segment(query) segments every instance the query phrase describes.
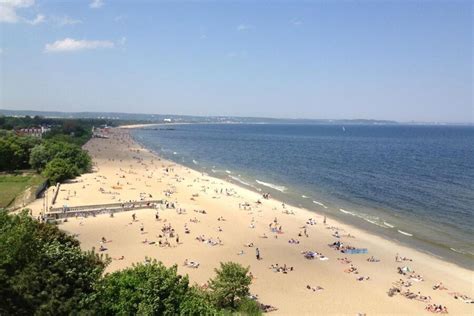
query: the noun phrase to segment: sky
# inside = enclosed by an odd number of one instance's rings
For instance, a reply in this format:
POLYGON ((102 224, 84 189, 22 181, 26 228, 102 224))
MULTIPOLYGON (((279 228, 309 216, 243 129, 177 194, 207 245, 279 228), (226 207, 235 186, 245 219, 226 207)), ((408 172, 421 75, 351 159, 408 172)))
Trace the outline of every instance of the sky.
POLYGON ((382 119, 402 121, 449 122, 474 122, 473 87, 473 5, 471 1, 289 1, 168 1, 136 0, 0 0, 0 108, 22 110, 83 111, 197 115, 248 116, 287 118, 344 119, 382 119))

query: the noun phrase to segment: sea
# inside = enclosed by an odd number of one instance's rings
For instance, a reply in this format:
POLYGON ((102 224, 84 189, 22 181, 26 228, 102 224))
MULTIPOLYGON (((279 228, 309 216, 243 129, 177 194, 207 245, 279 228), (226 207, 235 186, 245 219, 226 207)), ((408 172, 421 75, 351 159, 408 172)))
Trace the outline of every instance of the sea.
POLYGON ((324 214, 373 233, 381 235, 469 269, 474 270, 474 126, 380 125, 262 124, 184 124, 180 125, 166 125, 131 130, 134 139, 149 149, 166 158, 218 178, 225 179, 252 190, 269 193, 274 197, 289 204, 302 207, 320 214, 324 214))

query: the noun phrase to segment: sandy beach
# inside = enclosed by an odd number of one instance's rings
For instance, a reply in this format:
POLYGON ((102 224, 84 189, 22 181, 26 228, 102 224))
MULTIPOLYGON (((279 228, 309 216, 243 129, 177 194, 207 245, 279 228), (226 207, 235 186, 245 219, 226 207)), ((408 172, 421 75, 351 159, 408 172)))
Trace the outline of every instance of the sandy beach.
MULTIPOLYGON (((111 272, 144 261, 145 257, 154 258, 168 265, 177 264, 180 273, 189 275, 192 282, 202 285, 212 276, 219 262, 233 261, 249 267, 254 278, 251 288, 252 294, 257 296, 260 302, 277 307, 274 315, 357 314, 407 314, 412 315, 433 314, 425 309, 430 304, 446 306, 450 315, 474 315, 474 304, 465 303, 460 295, 474 298, 474 275, 471 271, 334 220, 328 217, 325 224, 323 216, 308 210, 283 204, 272 198, 266 199, 261 194, 160 158, 132 140, 127 129, 116 128, 108 130, 109 139, 93 138, 84 147, 93 158, 94 171, 62 185, 54 207, 88 205, 147 200, 166 200, 165 204, 146 209, 93 216, 72 218, 60 224, 60 228, 78 237, 84 250, 106 248, 103 252, 114 258, 106 271, 111 272), (357 249, 368 249, 368 254, 346 254, 328 245, 338 242, 357 249), (396 286, 409 294, 389 296, 388 290, 396 286), (442 282, 438 290, 432 288, 442 282), (256 258, 257 247, 261 258, 256 258), (103 236, 108 241, 100 243, 103 236), (367 261, 372 255, 375 260, 367 261), (171 227, 175 232, 170 236, 171 227)), ((42 211, 43 201, 37 200, 30 205, 35 217, 42 211)), ((48 197, 54 196, 50 187, 48 197)))

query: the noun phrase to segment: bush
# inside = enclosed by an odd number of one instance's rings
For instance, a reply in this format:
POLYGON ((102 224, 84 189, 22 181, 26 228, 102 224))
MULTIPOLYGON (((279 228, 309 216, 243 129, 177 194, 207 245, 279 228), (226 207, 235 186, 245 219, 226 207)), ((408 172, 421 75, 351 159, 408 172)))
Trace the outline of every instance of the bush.
POLYGON ((0 211, 0 315, 31 315, 35 314, 52 315, 66 315, 78 310, 87 310, 85 303, 87 298, 94 290, 94 285, 104 271, 107 262, 93 252, 81 252, 78 241, 62 232, 56 227, 49 224, 42 224, 30 218, 25 210, 21 215, 9 215, 4 211, 0 211))
POLYGON ((55 158, 49 162, 46 166, 42 174, 49 179, 52 184, 76 177, 80 174, 78 169, 76 165, 72 164, 66 160, 61 158, 55 158))
POLYGON ((40 142, 39 140, 32 137, 22 137, 16 136, 12 134, 8 134, 7 136, 2 136, 0 139, 0 171, 9 171, 13 170, 29 168, 29 158, 30 152, 34 146, 40 142))
POLYGON ((212 299, 216 305, 221 308, 228 308, 235 310, 238 306, 238 302, 248 297, 249 295, 249 287, 251 283, 251 278, 248 274, 250 268, 243 268, 240 264, 232 262, 220 263, 220 269, 215 269, 217 276, 209 281, 209 287, 211 290, 212 299))
POLYGON ((181 276, 177 274, 177 267, 166 268, 161 262, 154 261, 148 264, 137 264, 132 267, 106 275, 97 287, 95 305, 99 314, 108 315, 176 315, 180 314, 193 315, 207 315, 214 314, 216 310, 211 305, 205 301, 204 297, 197 289, 189 287, 189 281, 187 276, 181 276))
POLYGON ((246 299, 242 299, 239 303, 239 305, 237 311, 245 315, 252 316, 257 316, 262 314, 261 307, 260 309, 260 305, 257 301, 247 298, 246 299))
POLYGON ((52 158, 49 152, 44 144, 40 144, 40 145, 35 146, 31 151, 29 160, 30 166, 34 169, 38 171, 42 171, 46 165, 52 158))

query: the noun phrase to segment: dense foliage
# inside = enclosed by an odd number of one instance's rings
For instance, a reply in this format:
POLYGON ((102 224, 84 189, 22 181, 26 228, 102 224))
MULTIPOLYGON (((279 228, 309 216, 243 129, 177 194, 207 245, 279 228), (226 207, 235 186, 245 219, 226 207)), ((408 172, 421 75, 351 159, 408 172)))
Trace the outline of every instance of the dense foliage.
POLYGON ((235 313, 242 315, 261 315, 258 302, 248 299, 250 279, 247 273, 249 269, 232 262, 222 264, 215 279, 208 281, 212 290, 206 291, 190 284, 187 276, 178 275, 176 266, 168 268, 156 261, 138 264, 126 269, 108 274, 102 274, 110 258, 103 258, 92 251, 86 252, 81 251, 78 241, 62 232, 52 224, 40 223, 30 218, 25 211, 19 215, 9 215, 4 211, 0 211, 0 315, 136 315, 227 315, 235 313))
POLYGON ((99 284, 97 288, 96 303, 97 309, 101 315, 176 315, 180 314, 193 315, 206 315, 215 314, 217 310, 199 294, 198 290, 189 286, 189 281, 187 276, 183 277, 177 274, 177 267, 166 268, 163 264, 155 261, 147 264, 138 264, 126 269, 105 276, 99 284))
POLYGON ((249 296, 249 286, 251 283, 251 278, 248 273, 250 268, 245 268, 234 262, 220 263, 220 269, 215 269, 216 277, 209 282, 209 286, 212 292, 212 298, 217 306, 224 308, 228 308, 233 309, 237 308, 240 302, 249 296))
POLYGON ((29 168, 29 161, 30 153, 33 148, 40 143, 39 139, 31 137, 19 137, 14 135, 10 133, 8 133, 3 136, 0 136, 0 171, 11 171, 21 169, 25 169, 29 168))
POLYGON ((76 310, 86 310, 87 306, 83 304, 87 297, 93 293, 95 282, 102 274, 107 263, 92 252, 81 252, 78 241, 62 232, 53 225, 42 224, 32 219, 24 212, 20 215, 9 215, 1 210, 0 215, 0 296, 2 300, 0 307, 0 315, 12 315, 53 314, 64 315, 76 310))
POLYGON ((53 130, 45 137, 77 144, 80 145, 84 144, 91 136, 91 130, 93 126, 97 127, 103 125, 115 126, 116 121, 101 119, 70 119, 50 118, 46 118, 38 116, 30 117, 31 116, 19 117, 0 116, 0 130, 10 130, 43 126, 49 126, 53 130))
POLYGON ((88 154, 80 147, 92 136, 92 127, 96 124, 100 125, 104 121, 100 120, 49 119, 37 117, 32 118, 30 117, 19 118, 15 117, 0 117, 0 128, 13 129, 36 127, 42 124, 49 124, 51 131, 45 133, 42 139, 26 136, 22 136, 18 135, 13 132, 3 130, 0 134, 0 171, 11 171, 31 168, 43 173, 51 182, 63 181, 77 176, 90 170, 91 166, 91 160, 88 154))

